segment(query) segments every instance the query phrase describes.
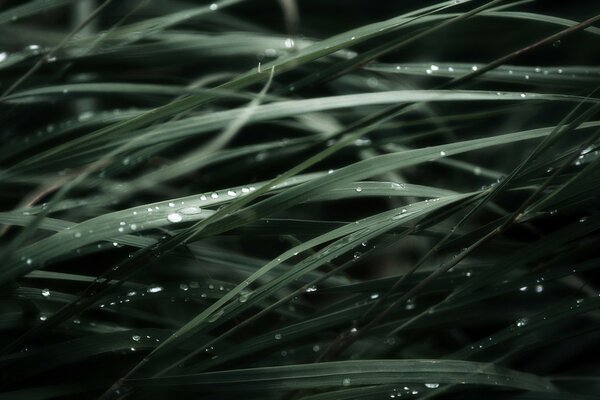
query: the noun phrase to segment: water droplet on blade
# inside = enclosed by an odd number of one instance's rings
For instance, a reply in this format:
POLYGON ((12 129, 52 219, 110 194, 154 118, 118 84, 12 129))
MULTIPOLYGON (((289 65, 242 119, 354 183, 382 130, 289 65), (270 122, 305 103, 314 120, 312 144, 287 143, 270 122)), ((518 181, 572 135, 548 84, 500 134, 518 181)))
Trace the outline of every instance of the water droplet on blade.
POLYGON ((186 215, 192 215, 197 214, 201 212, 201 208, 197 207, 187 207, 179 210, 178 209, 178 213, 186 215))
POLYGON ((523 327, 528 324, 528 319, 526 318, 521 318, 516 321, 516 326, 519 327, 523 327))
POLYGON ((172 222, 173 223, 181 222, 183 218, 182 217, 179 213, 169 213, 167 217, 168 221, 172 222))

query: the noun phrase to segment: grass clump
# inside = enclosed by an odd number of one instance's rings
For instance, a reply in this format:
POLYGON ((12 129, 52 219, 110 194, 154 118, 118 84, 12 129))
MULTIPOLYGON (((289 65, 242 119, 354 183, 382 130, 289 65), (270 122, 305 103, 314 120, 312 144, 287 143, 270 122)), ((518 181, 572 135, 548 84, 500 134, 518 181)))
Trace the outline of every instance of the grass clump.
POLYGON ((127 398, 370 399, 393 398, 591 399, 598 397, 598 268, 600 98, 598 4, 584 1, 559 7, 543 1, 318 2, 226 0, 213 3, 139 1, 37 0, 25 2, 8 1, 0 11, 0 135, 1 232, 0 399, 116 399, 127 398))

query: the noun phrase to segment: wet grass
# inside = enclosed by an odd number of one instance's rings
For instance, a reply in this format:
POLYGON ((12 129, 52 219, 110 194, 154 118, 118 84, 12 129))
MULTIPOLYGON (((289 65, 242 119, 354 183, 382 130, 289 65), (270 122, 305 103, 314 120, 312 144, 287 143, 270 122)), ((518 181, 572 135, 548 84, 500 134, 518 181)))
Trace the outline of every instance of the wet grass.
POLYGON ((598 397, 599 292, 598 269, 600 98, 598 5, 589 0, 558 8, 543 1, 341 2, 225 0, 217 3, 138 1, 38 0, 5 2, 0 9, 0 186, 1 311, 0 399, 190 398, 215 399, 370 399, 393 398, 590 399, 598 397))

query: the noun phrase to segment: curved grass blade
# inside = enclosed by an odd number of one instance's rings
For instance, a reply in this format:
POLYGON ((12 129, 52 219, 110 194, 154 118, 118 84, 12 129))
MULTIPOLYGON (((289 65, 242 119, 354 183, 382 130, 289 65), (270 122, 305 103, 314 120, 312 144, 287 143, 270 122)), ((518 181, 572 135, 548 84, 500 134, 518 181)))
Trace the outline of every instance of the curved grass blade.
POLYGON ((159 378, 127 380, 127 383, 134 386, 169 386, 190 387, 208 391, 247 391, 286 390, 316 388, 328 388, 380 384, 418 383, 423 384, 431 382, 442 383, 453 383, 459 380, 469 384, 498 385, 516 389, 552 392, 556 390, 548 379, 488 364, 454 360, 359 360, 300 365, 246 369, 159 378))

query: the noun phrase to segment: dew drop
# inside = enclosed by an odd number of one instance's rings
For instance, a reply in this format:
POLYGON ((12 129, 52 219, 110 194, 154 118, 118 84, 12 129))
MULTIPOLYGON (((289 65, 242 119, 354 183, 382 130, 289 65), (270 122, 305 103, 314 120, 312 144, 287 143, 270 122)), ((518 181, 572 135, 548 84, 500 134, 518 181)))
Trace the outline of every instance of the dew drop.
POLYGON ((172 222, 173 223, 181 222, 182 220, 182 216, 178 213, 170 213, 167 217, 168 221, 172 222))
POLYGON ((589 153, 593 150, 593 146, 589 146, 587 147, 580 152, 580 155, 583 156, 589 153))
POLYGON ((149 293, 157 293, 162 291, 164 289, 160 286, 153 286, 155 287, 148 288, 147 291, 149 293))
POLYGON ((45 288, 46 289, 42 289, 41 292, 42 297, 46 297, 46 298, 50 296, 50 294, 51 294, 49 289, 45 288))
POLYGON ((40 50, 40 46, 36 44, 32 44, 28 46, 27 45, 26 50, 36 53, 40 50))
POLYGON ((373 301, 374 300, 378 298, 379 298, 379 294, 377 293, 373 293, 375 294, 371 294, 370 297, 373 301))
POLYGON ((218 5, 216 3, 212 3, 211 5, 210 3, 209 9, 212 11, 216 11, 218 9, 218 5))
POLYGON ((521 318, 516 321, 516 325, 517 327, 521 327, 525 326, 529 322, 527 318, 521 318))
POLYGON ((241 293, 239 298, 239 302, 242 303, 248 302, 247 301, 250 295, 249 293, 241 293))
POLYGON ((284 46, 289 49, 294 47, 295 42, 294 41, 294 40, 290 38, 286 38, 284 42, 284 46))
POLYGON ((201 208, 197 207, 187 207, 179 210, 178 209, 178 213, 186 215, 192 215, 197 214, 201 212, 201 208))
POLYGON ((132 338, 133 341, 138 342, 140 341, 141 337, 138 335, 133 335, 132 338))
POLYGON ((305 291, 308 293, 315 292, 317 291, 317 287, 313 285, 313 286, 308 287, 305 291))
POLYGON ((94 115, 94 113, 90 111, 88 111, 81 113, 78 117, 78 121, 82 122, 91 119, 94 115))
POLYGON ((356 188, 355 191, 358 192, 362 192, 363 188, 362 190, 362 186, 361 188, 360 186, 356 188))
POLYGON ((434 389, 439 387, 439 383, 425 383, 425 387, 432 389, 434 389))
POLYGON ((356 140, 355 139, 354 145, 357 146, 366 146, 371 144, 371 140, 369 139, 364 139, 360 138, 356 140))
POLYGON ((180 289, 184 291, 185 291, 189 290, 189 286, 185 283, 181 283, 179 286, 180 289))
POLYGON ((350 386, 351 384, 351 379, 349 378, 344 378, 342 381, 342 385, 345 386, 350 386))
POLYGON ((280 340, 282 337, 282 335, 278 333, 274 335, 274 339, 276 340, 280 340))
POLYGON ((544 289, 543 285, 539 284, 535 286, 535 292, 538 293, 542 293, 544 289))

